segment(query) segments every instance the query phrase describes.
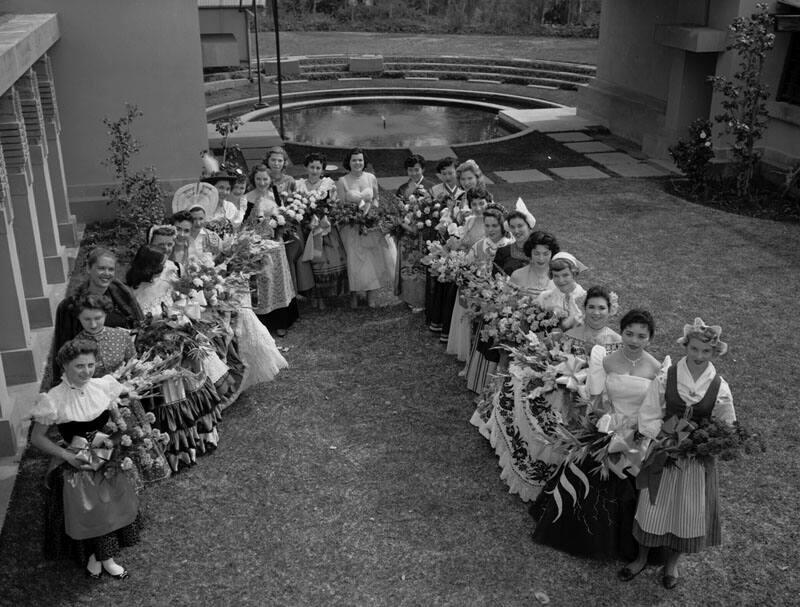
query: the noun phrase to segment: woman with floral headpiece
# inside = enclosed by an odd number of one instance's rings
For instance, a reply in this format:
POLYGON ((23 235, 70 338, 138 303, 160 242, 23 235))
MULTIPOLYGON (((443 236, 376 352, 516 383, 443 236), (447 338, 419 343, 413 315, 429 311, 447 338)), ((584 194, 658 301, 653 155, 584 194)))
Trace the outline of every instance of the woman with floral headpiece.
MULTIPOLYGON (((639 475, 637 484, 641 489, 632 532, 639 545, 638 557, 617 573, 621 581, 630 581, 646 567, 649 550, 654 547, 666 547, 667 555, 661 585, 670 590, 678 584, 678 563, 682 553, 692 553, 721 544, 718 479, 715 458, 711 456, 680 458, 676 464, 653 473, 651 479, 645 479, 644 471, 639 475)), ((686 355, 663 376, 659 376, 650 386, 638 414, 639 433, 653 440, 658 436, 664 422, 674 417, 698 422, 712 418, 730 424, 736 421, 731 391, 726 381, 717 374, 711 359, 726 354, 727 344, 720 340, 721 326, 707 326, 700 317, 685 326, 679 342, 685 347, 686 355)))
MULTIPOLYGON (((561 470, 551 478, 530 509, 531 514, 537 522, 533 537, 535 542, 553 547, 577 556, 605 559, 623 558, 630 559, 636 554, 636 543, 631 532, 636 505, 635 473, 642 462, 642 454, 635 439, 638 412, 643 399, 655 377, 670 365, 669 357, 661 364, 645 350, 654 335, 655 325, 652 315, 647 310, 633 309, 626 313, 620 321, 623 346, 609 355, 604 343, 591 347, 586 385, 595 417, 597 429, 611 436, 608 446, 608 461, 613 457, 614 466, 602 466, 590 455, 576 465, 586 479, 585 485, 574 472, 561 470), (578 488, 576 500, 564 499, 558 505, 556 497, 563 476, 578 488)), ((596 299, 601 290, 608 294, 604 288, 592 287, 589 291, 588 301, 596 299)))

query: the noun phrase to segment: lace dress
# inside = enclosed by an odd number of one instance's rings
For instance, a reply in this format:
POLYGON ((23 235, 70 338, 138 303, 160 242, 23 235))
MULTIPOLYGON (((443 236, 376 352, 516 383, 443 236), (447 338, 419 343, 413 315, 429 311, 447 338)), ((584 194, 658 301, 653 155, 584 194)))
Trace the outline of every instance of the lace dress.
MULTIPOLYGON (((99 560, 113 558, 121 548, 137 543, 139 538, 139 506, 132 480, 127 474, 116 470, 78 470, 58 458, 54 458, 46 479, 45 528, 44 548, 46 559, 72 558, 83 567, 92 553, 99 560)), ((91 440, 96 432, 104 428, 109 418, 109 407, 125 388, 109 375, 99 378, 94 378, 80 387, 71 386, 64 377, 61 383, 39 397, 31 412, 33 421, 45 426, 56 425, 63 440, 69 444, 76 435, 91 440)))
MULTIPOLYGON (((347 270, 350 291, 361 292, 375 290, 393 285, 397 253, 396 247, 393 239, 376 228, 371 228, 365 233, 361 233, 359 226, 347 224, 340 227, 340 232, 347 256, 347 270)), ((345 175, 340 178, 338 184, 339 199, 347 203, 356 204, 363 200, 367 207, 379 204, 377 197, 379 190, 377 180, 371 173, 363 173, 360 178, 356 179, 349 175, 345 175)))
MULTIPOLYGON (((550 492, 559 477, 550 481, 530 510, 537 523, 533 536, 534 541, 578 556, 606 559, 634 560, 638 550, 633 535, 633 523, 636 506, 635 480, 630 474, 623 478, 611 473, 606 480, 594 471, 595 461, 585 461, 581 469, 590 481, 588 495, 581 494, 576 504, 569 500, 562 504, 561 516, 550 492)), ((635 431, 639 409, 653 379, 605 372, 603 366, 606 349, 602 346, 596 346, 591 349, 587 386, 593 395, 602 395, 605 405, 619 420, 623 429, 615 432, 631 434, 635 431)), ((671 362, 667 356, 661 372, 665 373, 671 362)), ((577 479, 573 479, 577 486, 582 486, 577 479)))

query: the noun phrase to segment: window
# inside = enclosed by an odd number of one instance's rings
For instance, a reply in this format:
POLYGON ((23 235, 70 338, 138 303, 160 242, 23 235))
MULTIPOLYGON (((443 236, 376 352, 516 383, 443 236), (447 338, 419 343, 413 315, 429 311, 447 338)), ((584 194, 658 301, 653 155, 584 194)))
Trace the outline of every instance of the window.
POLYGON ((792 36, 785 62, 782 76, 776 100, 796 105, 800 105, 800 33, 792 33, 792 36))

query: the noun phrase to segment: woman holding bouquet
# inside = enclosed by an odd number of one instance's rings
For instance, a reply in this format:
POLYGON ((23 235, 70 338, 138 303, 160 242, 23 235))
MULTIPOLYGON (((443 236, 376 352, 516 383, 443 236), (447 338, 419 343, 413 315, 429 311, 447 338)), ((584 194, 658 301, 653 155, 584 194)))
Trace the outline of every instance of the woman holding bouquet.
POLYGON ((519 286, 524 294, 534 297, 538 296, 545 291, 555 289, 555 285, 552 280, 550 270, 550 262, 553 256, 560 252, 560 247, 555 237, 548 232, 536 230, 530 236, 523 245, 523 254, 529 258, 529 263, 511 273, 511 282, 519 286))
MULTIPOLYGON (((506 275, 512 274, 515 270, 527 266, 530 257, 525 255, 524 244, 527 240, 536 221, 532 214, 526 208, 522 200, 518 199, 515 210, 506 216, 506 223, 514 241, 498 248, 493 260, 493 274, 500 272, 506 275)), ((500 362, 501 352, 493 348, 494 344, 491 339, 484 339, 480 337, 484 322, 482 317, 475 328, 476 337, 473 342, 467 366, 467 389, 478 394, 483 394, 488 377, 495 373, 500 362)))
MULTIPOLYGON (((263 270, 255 276, 256 288, 256 300, 253 304, 255 312, 262 323, 279 337, 285 337, 290 326, 300 317, 288 254, 284 253, 281 258, 268 257, 263 270)), ((255 188, 246 194, 247 206, 243 228, 252 230, 260 237, 281 242, 275 235, 275 229, 270 225, 272 217, 278 214, 275 194, 271 187, 271 180, 268 167, 259 165, 254 168, 252 177, 255 188)))
MULTIPOLYGON (((482 213, 485 236, 471 246, 469 257, 475 265, 480 266, 490 267, 497 249, 510 243, 511 239, 505 232, 505 219, 502 207, 494 205, 485 208, 482 213)), ((468 302, 464 301, 459 289, 459 300, 456 304, 451 321, 447 352, 456 355, 459 360, 467 362, 470 356, 472 332, 472 319, 467 312, 468 302)), ((460 374, 465 376, 467 372, 467 365, 460 374)))
MULTIPOLYGON (((288 219, 285 228, 279 231, 286 247, 286 252, 292 274, 292 280, 296 293, 300 295, 310 291, 314 285, 312 268, 309 262, 303 259, 303 253, 305 249, 305 238, 300 223, 292 219, 288 219)), ((268 167, 272 190, 276 204, 280 207, 287 206, 290 196, 296 191, 296 181, 284 172, 289 164, 289 156, 282 147, 276 146, 268 150, 264 161, 268 167)))
MULTIPOLYGON (((632 533, 633 518, 636 507, 635 474, 641 464, 642 454, 637 452, 634 437, 637 417, 645 395, 657 374, 671 364, 668 356, 663 366, 645 350, 654 335, 655 325, 652 315, 648 311, 635 309, 625 314, 620 322, 623 347, 610 355, 602 344, 592 347, 586 384, 595 413, 590 413, 590 419, 599 420, 596 424, 611 435, 608 458, 617 458, 614 469, 606 467, 602 474, 595 470, 598 464, 591 455, 577 465, 588 481, 588 494, 584 495, 584 486, 572 472, 566 476, 579 495, 577 501, 565 498, 559 506, 554 499, 554 491, 558 491, 563 468, 552 478, 531 508, 531 514, 537 521, 533 541, 582 557, 631 559, 637 552, 632 533)), ((590 291, 591 299, 599 297, 594 286, 590 291)))
MULTIPOLYGON (((75 308, 78 312, 78 319, 83 328, 76 338, 81 341, 94 342, 96 346, 94 377, 101 377, 115 372, 126 363, 136 356, 134 341, 128 330, 120 327, 106 327, 105 323, 108 313, 113 307, 108 297, 86 293, 76 301, 75 308)), ((134 460, 141 479, 147 483, 169 477, 170 473, 160 445, 154 443, 134 460)), ((156 419, 149 420, 141 404, 138 399, 131 399, 126 407, 132 418, 128 421, 135 424, 143 429, 143 434, 150 432, 150 423, 156 419)))
MULTIPOLYGON (((669 590, 678 584, 678 563, 682 553, 692 553, 721 544, 718 478, 715 456, 682 457, 675 465, 666 465, 660 473, 653 471, 647 474, 644 468, 636 484, 641 489, 632 532, 639 545, 638 557, 617 573, 622 582, 631 580, 646 567, 649 549, 662 546, 668 550, 662 577, 662 585, 669 590)), ((731 391, 726 381, 720 377, 711 361, 727 352, 727 344, 720 340, 721 326, 707 326, 700 317, 691 324, 684 325, 683 336, 677 341, 685 347, 686 355, 650 385, 638 414, 639 432, 651 440, 658 437, 663 421, 672 417, 689 418, 693 423, 714 418, 729 425, 736 421, 731 391)))
POLYGON ((397 264, 395 270, 395 278, 394 293, 414 311, 423 311, 425 304, 425 272, 420 260, 427 252, 427 241, 437 239, 436 227, 442 204, 434 202, 431 193, 434 183, 424 177, 425 160, 421 155, 413 154, 406 159, 404 164, 409 180, 397 189, 395 196, 409 207, 410 222, 399 221, 400 232, 397 236, 397 264))
POLYGON ((369 225, 375 219, 379 205, 379 189, 376 177, 371 173, 365 171, 366 159, 364 152, 359 148, 353 148, 346 154, 343 165, 349 172, 340 178, 337 185, 338 200, 343 204, 350 207, 354 221, 341 226, 341 234, 347 257, 349 286, 351 293, 351 308, 357 308, 359 294, 366 294, 368 307, 376 307, 375 292, 380 288, 393 284, 397 251, 393 240, 376 225, 369 225))
POLYGON ((136 327, 143 318, 143 313, 132 291, 123 283, 115 278, 117 257, 113 252, 102 247, 96 247, 89 252, 86 263, 87 269, 87 276, 58 306, 56 310, 53 336, 49 355, 40 387, 42 391, 47 391, 59 381, 61 370, 55 355, 63 344, 72 339, 82 330, 74 304, 79 294, 86 292, 109 297, 112 307, 107 313, 105 325, 111 327, 123 327, 129 329, 136 327))
POLYGON ((562 328, 567 330, 583 321, 583 303, 586 293, 585 289, 575 281, 578 275, 587 269, 574 255, 562 251, 552 256, 549 265, 549 275, 556 288, 549 288, 539 294, 537 301, 542 307, 548 310, 556 310, 563 313, 562 328))
MULTIPOLYGON (((201 359, 185 356, 181 356, 179 363, 183 368, 182 376, 165 381, 160 387, 161 395, 150 403, 159 431, 170 433, 171 442, 166 454, 172 470, 177 472, 180 463, 190 465, 195 462, 197 452, 203 453, 208 449, 216 448, 219 439, 217 425, 221 418, 220 409, 221 399, 213 384, 224 381, 229 370, 216 354, 207 339, 191 328, 192 337, 205 352, 201 359)), ((150 245, 143 245, 137 252, 125 278, 136 295, 143 310, 155 320, 137 336, 137 348, 155 347, 164 341, 164 333, 179 330, 168 323, 172 322, 187 325, 189 319, 183 316, 183 312, 175 309, 173 297, 174 284, 162 277, 165 259, 162 251, 150 245), (169 320, 162 318, 165 310, 169 316, 176 316, 177 320, 169 320)))
POLYGON ((347 270, 347 258, 338 227, 332 222, 328 211, 337 204, 335 181, 322 175, 328 159, 322 154, 314 152, 305 157, 304 164, 307 170, 307 177, 297 181, 296 191, 305 195, 316 195, 310 226, 310 232, 307 238, 304 257, 309 256, 314 279, 314 287, 312 291, 313 305, 320 310, 325 309, 325 300, 338 297, 348 292, 347 270))
POLYGON ((104 572, 117 579, 126 578, 129 572, 115 561, 120 548, 135 544, 139 538, 138 502, 132 482, 124 471, 124 462, 118 466, 110 464, 96 469, 89 464, 90 460, 76 451, 79 445, 91 444, 97 432, 105 428, 116 400, 126 389, 110 375, 94 379, 96 344, 74 339, 64 344, 57 353, 58 361, 64 373, 59 384, 40 396, 30 413, 33 420, 31 443, 54 458, 46 479, 47 495, 45 513, 45 556, 52 559, 71 557, 77 560, 90 578, 99 578, 104 572), (48 428, 56 425, 64 443, 55 443, 48 436, 48 428), (102 495, 97 487, 103 487, 102 495))

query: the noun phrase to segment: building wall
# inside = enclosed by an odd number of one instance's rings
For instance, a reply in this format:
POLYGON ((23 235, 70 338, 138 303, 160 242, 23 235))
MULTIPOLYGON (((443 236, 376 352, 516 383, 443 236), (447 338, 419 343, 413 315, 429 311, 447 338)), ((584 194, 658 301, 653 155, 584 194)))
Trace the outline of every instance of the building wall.
POLYGON ((199 10, 199 25, 201 34, 232 33, 236 39, 239 53, 239 62, 245 62, 249 61, 247 42, 248 33, 245 18, 244 12, 239 12, 238 8, 226 8, 216 9, 204 8, 199 10))
POLYGON ((145 115, 134 124, 134 132, 143 146, 135 161, 136 166, 155 166, 160 178, 172 187, 196 179, 199 171, 198 155, 207 145, 197 0, 170 0, 164 3, 147 0, 0 0, 0 12, 58 14, 61 38, 51 51, 63 127, 62 136, 65 170, 72 210, 84 221, 107 217, 114 211, 102 201, 101 192, 111 181, 112 175, 99 163, 107 154, 108 135, 102 121, 105 116, 115 120, 123 115, 125 101, 137 105, 145 115))
MULTIPOLYGON (((688 24, 725 32, 736 17, 753 13, 758 0, 604 0, 602 5, 597 78, 579 94, 578 113, 594 116, 616 133, 640 144, 645 152, 653 156, 668 157, 668 147, 684 135, 689 124, 697 117, 712 117, 721 111, 722 96, 711 89, 706 76, 717 74, 731 77, 737 68, 737 55, 730 52, 695 52, 658 44, 655 35, 658 27, 668 25, 688 24)), ((790 34, 777 34, 775 49, 769 55, 764 77, 772 93, 769 108, 772 116, 763 140, 766 160, 779 164, 788 164, 800 157, 800 107, 774 101, 782 72, 790 34)), ((720 141, 723 154, 726 142, 720 141)), ((774 0, 769 5, 774 10, 776 4, 774 0)))

